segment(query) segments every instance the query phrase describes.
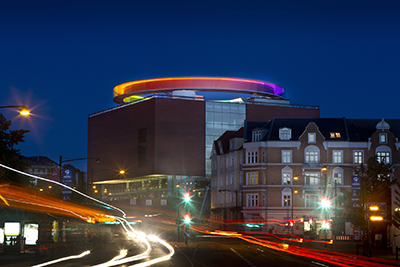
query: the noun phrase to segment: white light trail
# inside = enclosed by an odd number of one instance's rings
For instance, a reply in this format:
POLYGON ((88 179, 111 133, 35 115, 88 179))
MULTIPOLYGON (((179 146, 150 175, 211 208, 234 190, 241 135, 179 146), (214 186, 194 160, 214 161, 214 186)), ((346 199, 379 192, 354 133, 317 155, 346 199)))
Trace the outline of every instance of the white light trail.
POLYGON ((151 260, 137 264, 129 266, 131 267, 137 267, 148 266, 164 261, 168 260, 173 256, 174 252, 174 251, 173 247, 163 240, 159 239, 158 242, 163 245, 169 250, 169 254, 165 256, 161 257, 151 260))
POLYGON ((59 262, 68 260, 72 259, 76 259, 81 258, 91 253, 89 252, 91 251, 86 251, 78 255, 70 256, 62 258, 61 258, 51 261, 36 265, 30 267, 40 267, 50 265, 55 263, 59 263, 59 262))
POLYGON ((0 166, 7 169, 21 174, 27 176, 37 179, 42 180, 59 185, 83 196, 97 202, 102 204, 119 211, 123 214, 123 217, 126 217, 126 213, 122 210, 118 208, 107 203, 101 201, 97 199, 87 195, 75 189, 65 185, 59 182, 41 177, 37 176, 27 173, 23 172, 7 166, 0 163, 0 166))

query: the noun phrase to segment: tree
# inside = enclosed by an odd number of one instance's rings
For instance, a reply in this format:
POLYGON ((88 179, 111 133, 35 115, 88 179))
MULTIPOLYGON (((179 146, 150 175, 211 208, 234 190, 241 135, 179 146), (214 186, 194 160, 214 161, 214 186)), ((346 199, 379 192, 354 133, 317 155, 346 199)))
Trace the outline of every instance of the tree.
MULTIPOLYGON (((6 120, 3 114, 0 113, 0 163, 15 169, 22 170, 26 169, 28 166, 26 162, 22 158, 20 154, 20 150, 15 147, 20 143, 24 141, 25 134, 29 132, 28 130, 9 130, 12 123, 11 120, 6 120)), ((13 171, 0 167, 0 183, 6 183, 22 185, 30 185, 30 177, 21 175, 13 171)))

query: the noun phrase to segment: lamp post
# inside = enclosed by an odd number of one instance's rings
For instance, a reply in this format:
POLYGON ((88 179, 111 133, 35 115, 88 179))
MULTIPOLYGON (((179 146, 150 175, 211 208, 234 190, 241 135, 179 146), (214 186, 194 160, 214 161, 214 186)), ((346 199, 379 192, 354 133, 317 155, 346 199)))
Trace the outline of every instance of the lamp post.
POLYGON ((30 112, 28 108, 27 108, 23 105, 13 105, 9 106, 0 106, 0 108, 20 108, 20 109, 19 113, 24 116, 30 115, 30 112))

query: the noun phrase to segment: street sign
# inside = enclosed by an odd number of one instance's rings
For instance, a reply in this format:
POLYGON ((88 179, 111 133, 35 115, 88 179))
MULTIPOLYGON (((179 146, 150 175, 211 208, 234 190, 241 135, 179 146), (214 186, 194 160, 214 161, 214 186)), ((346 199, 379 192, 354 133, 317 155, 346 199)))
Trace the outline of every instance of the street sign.
POLYGON ((190 236, 190 231, 188 230, 186 230, 183 234, 185 238, 189 238, 190 236))
POLYGON ((361 193, 361 183, 360 176, 352 176, 352 181, 351 185, 352 193, 352 197, 351 197, 353 205, 353 208, 360 208, 360 206, 359 201, 360 201, 359 197, 361 193))

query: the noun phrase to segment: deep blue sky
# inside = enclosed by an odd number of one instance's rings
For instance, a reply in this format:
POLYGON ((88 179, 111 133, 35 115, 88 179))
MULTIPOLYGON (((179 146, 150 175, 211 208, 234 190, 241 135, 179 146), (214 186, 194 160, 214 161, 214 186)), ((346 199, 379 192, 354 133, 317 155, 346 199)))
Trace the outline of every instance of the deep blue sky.
MULTIPOLYGON (((115 106, 112 100, 112 90, 115 85, 129 81, 149 78, 183 76, 215 76, 257 79, 280 84, 286 88, 286 96, 293 104, 320 105, 321 117, 375 118, 400 118, 398 111, 400 64, 400 0, 357 1, 348 0, 238 1, 122 1, 2 0, 0 4, 0 91, 0 105, 24 104, 33 109, 34 116, 28 121, 15 118, 16 113, 11 110, 1 110, 8 119, 14 119, 14 128, 30 129, 25 142, 19 146, 23 155, 30 156, 43 155, 58 161, 59 154, 66 158, 85 157, 87 148, 87 120, 89 114, 115 106)), ((85 161, 77 167, 85 169, 85 161)))

